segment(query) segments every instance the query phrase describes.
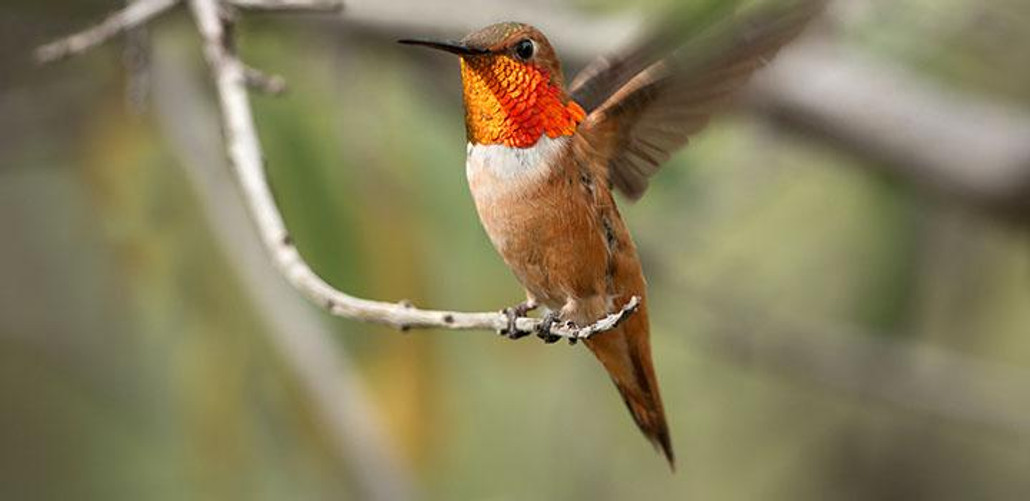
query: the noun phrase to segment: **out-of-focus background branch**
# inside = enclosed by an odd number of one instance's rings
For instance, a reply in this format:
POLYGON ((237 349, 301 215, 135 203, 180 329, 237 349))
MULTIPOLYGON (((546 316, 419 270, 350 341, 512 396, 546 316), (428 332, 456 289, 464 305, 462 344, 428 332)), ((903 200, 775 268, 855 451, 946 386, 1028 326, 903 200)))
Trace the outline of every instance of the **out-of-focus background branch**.
POLYGON ((1030 207, 1030 113, 988 99, 960 94, 919 78, 904 68, 887 66, 857 52, 825 43, 812 43, 789 52, 768 72, 758 79, 747 104, 785 128, 829 143, 870 163, 903 180, 969 204, 1020 218, 1025 225, 1030 207))
POLYGON ((325 428, 331 450, 352 473, 362 499, 392 500, 411 498, 412 477, 397 461, 395 448, 383 432, 380 421, 370 407, 360 375, 344 351, 335 346, 326 319, 291 288, 271 266, 256 233, 224 159, 224 150, 213 103, 203 97, 202 77, 170 40, 164 40, 156 47, 154 64, 156 115, 161 132, 165 135, 174 154, 183 165, 219 245, 226 254, 231 256, 234 269, 268 327, 273 343, 310 397, 313 410, 325 428))
MULTIPOLYGON (((375 327, 331 321, 289 298, 247 238, 225 177, 224 163, 211 152, 210 116, 195 106, 202 63, 189 21, 178 13, 154 25, 153 115, 135 116, 126 109, 118 47, 44 70, 31 66, 24 48, 88 25, 121 5, 99 2, 15 2, 3 12, 0 49, 0 225, 9 236, 0 247, 1 497, 170 498, 623 498, 818 499, 848 495, 879 499, 1023 498, 1028 492, 1030 393, 1030 254, 1026 253, 1027 125, 1030 11, 1020 2, 842 2, 810 36, 766 71, 744 100, 666 168, 642 203, 624 209, 640 245, 652 288, 656 356, 683 465, 670 477, 635 434, 597 366, 580 350, 449 334, 368 336, 375 327)), ((341 19, 242 17, 239 46, 249 63, 285 76, 292 91, 282 98, 253 98, 271 180, 299 248, 331 283, 363 295, 484 309, 519 300, 517 288, 479 230, 462 180, 463 144, 455 63, 394 47, 394 38, 416 35, 458 36, 477 26, 508 17, 537 24, 550 35, 571 68, 626 41, 648 14, 597 1, 557 6, 542 2, 437 3, 352 1, 341 19)))

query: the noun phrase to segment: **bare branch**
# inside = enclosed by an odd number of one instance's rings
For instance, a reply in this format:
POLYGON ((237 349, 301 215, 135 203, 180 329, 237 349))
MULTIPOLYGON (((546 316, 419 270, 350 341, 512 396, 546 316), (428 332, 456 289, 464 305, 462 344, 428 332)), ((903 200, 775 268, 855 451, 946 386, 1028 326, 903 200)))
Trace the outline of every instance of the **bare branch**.
POLYGON ((242 9, 260 11, 298 11, 331 13, 340 12, 344 9, 344 3, 339 0, 229 0, 232 5, 242 9))
POLYGON ((103 43, 126 31, 144 24, 178 4, 180 0, 137 0, 124 8, 110 15, 102 22, 83 31, 47 44, 38 48, 34 53, 35 59, 41 63, 51 62, 83 52, 103 43))
MULTIPOLYGON (((262 150, 258 140, 247 93, 248 85, 277 94, 285 87, 281 78, 268 76, 243 64, 235 54, 231 38, 232 20, 227 18, 218 0, 189 0, 189 6, 204 42, 204 53, 215 80, 229 158, 262 239, 277 266, 290 283, 311 300, 334 315, 393 326, 400 329, 431 328, 505 331, 510 325, 503 313, 474 313, 418 309, 406 305, 368 300, 351 296, 332 287, 311 270, 294 246, 271 193, 264 171, 262 150)), ((40 61, 52 61, 83 52, 125 31, 142 25, 176 4, 180 0, 139 0, 117 12, 95 27, 44 46, 35 52, 40 61)), ((571 339, 584 339, 612 328, 637 309, 640 298, 632 298, 621 310, 589 326, 554 324, 550 330, 551 334, 571 339)), ((303 7, 337 9, 343 4, 334 0, 241 0, 233 2, 236 6, 269 10, 289 10, 303 7)), ((538 318, 518 318, 514 326, 520 333, 534 333, 541 322, 538 318)))
POLYGON ((790 129, 827 141, 845 151, 872 160, 872 164, 917 184, 989 209, 1025 218, 1030 212, 1030 115, 1012 107, 937 87, 897 67, 890 67, 828 44, 812 42, 788 49, 768 70, 759 75, 748 97, 751 109, 790 129))
MULTIPOLYGON (((303 259, 294 245, 275 202, 264 172, 262 149, 258 140, 246 89, 247 69, 236 56, 228 39, 227 20, 221 17, 216 0, 189 0, 190 8, 204 41, 204 53, 214 77, 223 121, 223 133, 227 143, 229 160, 238 179, 247 204, 260 232, 262 240, 277 266, 287 280, 312 301, 335 315, 364 321, 389 325, 400 329, 423 328, 439 328, 463 330, 491 330, 499 332, 508 328, 508 318, 500 313, 469 313, 446 311, 422 310, 399 304, 368 300, 351 296, 334 288, 318 276, 303 259)), ((624 317, 635 311, 640 300, 635 298, 620 311, 593 325, 584 328, 562 325, 552 325, 550 332, 561 337, 582 339, 614 327, 624 317)), ((540 323, 539 319, 519 318, 515 326, 520 332, 533 333, 540 323)))

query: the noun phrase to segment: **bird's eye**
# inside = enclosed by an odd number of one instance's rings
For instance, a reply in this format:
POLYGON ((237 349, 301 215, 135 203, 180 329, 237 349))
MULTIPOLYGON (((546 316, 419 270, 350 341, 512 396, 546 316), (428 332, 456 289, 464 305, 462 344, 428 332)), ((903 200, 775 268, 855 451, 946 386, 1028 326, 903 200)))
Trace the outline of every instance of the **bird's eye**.
POLYGON ((514 47, 514 53, 519 59, 526 60, 530 59, 533 55, 535 50, 534 44, 530 39, 525 39, 518 42, 514 47))

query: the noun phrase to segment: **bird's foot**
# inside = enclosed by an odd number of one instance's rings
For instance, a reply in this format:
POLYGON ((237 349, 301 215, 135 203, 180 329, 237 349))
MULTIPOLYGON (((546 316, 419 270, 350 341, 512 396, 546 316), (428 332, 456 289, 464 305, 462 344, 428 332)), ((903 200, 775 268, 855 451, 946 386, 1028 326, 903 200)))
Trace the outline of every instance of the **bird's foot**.
POLYGON ((498 332, 499 334, 507 337, 515 341, 530 334, 527 332, 521 332, 517 329, 516 324, 518 318, 526 317, 528 312, 536 309, 537 304, 527 301, 511 307, 506 308, 501 312, 507 316, 508 322, 507 327, 498 332))
POLYGON ((550 311, 545 315, 536 329, 537 337, 541 338, 546 344, 552 344, 560 340, 561 336, 550 333, 552 327, 560 318, 560 313, 555 311, 550 311))

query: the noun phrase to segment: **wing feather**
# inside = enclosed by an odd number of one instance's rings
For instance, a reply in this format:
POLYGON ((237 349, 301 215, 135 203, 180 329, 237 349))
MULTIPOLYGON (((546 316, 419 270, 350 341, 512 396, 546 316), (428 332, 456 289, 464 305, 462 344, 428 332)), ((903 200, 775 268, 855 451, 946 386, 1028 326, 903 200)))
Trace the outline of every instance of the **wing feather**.
POLYGON ((740 17, 720 23, 669 53, 655 55, 647 51, 669 47, 667 31, 657 40, 646 42, 627 52, 626 57, 601 59, 575 78, 570 95, 590 113, 582 129, 588 140, 603 139, 614 145, 608 156, 609 181, 630 199, 638 199, 647 189, 648 181, 676 150, 686 145, 691 137, 706 126, 712 114, 725 104, 756 70, 767 64, 784 45, 796 37, 825 4, 825 0, 798 0, 787 5, 767 6, 740 17))

